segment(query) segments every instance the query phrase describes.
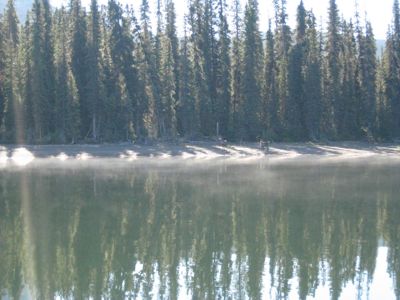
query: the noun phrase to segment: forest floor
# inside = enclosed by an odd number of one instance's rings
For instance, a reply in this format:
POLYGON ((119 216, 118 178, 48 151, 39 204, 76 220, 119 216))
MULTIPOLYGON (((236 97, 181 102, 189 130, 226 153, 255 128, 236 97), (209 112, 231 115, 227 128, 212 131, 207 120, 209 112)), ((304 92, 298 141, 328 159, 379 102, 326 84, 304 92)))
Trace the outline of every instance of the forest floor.
POLYGON ((267 158, 273 160, 279 160, 293 158, 306 158, 310 159, 325 158, 346 158, 385 157, 400 158, 400 144, 372 144, 361 142, 333 142, 321 144, 313 143, 272 143, 262 149, 259 143, 230 144, 222 145, 217 142, 191 142, 182 144, 164 143, 150 145, 128 144, 76 145, 37 145, 15 146, 0 146, 0 165, 9 162, 23 165, 35 159, 49 158, 62 161, 69 160, 86 160, 98 158, 123 159, 129 161, 136 160, 141 158, 162 159, 174 158, 179 159, 213 159, 217 158, 236 159, 242 159, 267 158))

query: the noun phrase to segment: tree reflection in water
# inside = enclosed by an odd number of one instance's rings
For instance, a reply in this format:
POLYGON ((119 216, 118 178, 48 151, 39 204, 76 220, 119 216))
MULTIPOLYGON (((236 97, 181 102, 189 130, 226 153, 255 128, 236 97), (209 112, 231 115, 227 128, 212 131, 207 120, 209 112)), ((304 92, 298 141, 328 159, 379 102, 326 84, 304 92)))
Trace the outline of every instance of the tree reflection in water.
POLYGON ((67 169, 60 167, 0 171, 0 290, 11 299, 19 299, 22 292, 38 299, 68 298, 81 299, 93 298, 128 299, 144 298, 177 299, 181 295, 194 299, 253 299, 270 298, 285 299, 294 294, 301 299, 315 295, 319 288, 328 287, 332 299, 339 299, 347 283, 354 283, 359 297, 366 298, 373 279, 378 249, 383 244, 388 247, 387 270, 393 281, 395 295, 400 299, 400 201, 399 196, 400 169, 398 165, 360 162, 350 165, 345 163, 276 165, 270 164, 233 165, 222 163, 211 166, 172 165, 143 167, 135 165, 116 168, 87 166, 67 169))

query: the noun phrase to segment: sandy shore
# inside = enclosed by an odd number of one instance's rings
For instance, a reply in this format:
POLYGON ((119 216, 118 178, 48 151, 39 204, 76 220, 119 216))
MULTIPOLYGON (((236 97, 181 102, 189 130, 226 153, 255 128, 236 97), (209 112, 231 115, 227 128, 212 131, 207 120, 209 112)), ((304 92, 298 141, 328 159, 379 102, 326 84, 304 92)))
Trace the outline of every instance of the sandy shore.
POLYGON ((0 164, 14 163, 24 165, 36 159, 54 159, 62 161, 71 160, 85 160, 106 158, 117 159, 123 159, 129 161, 143 158, 166 159, 170 158, 181 159, 210 159, 221 158, 238 159, 261 158, 279 159, 298 158, 361 158, 374 156, 400 158, 400 144, 371 144, 359 142, 338 142, 326 144, 302 143, 272 143, 268 151, 260 148, 258 143, 233 144, 223 145, 212 142, 194 142, 182 144, 162 144, 148 145, 126 144, 80 145, 37 145, 15 146, 0 146, 0 164))

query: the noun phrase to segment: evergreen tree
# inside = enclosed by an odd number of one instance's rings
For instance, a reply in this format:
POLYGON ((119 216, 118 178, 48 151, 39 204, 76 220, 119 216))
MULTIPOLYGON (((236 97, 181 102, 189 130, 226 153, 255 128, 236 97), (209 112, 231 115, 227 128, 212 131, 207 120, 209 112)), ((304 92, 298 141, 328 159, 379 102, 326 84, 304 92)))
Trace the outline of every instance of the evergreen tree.
POLYGON ((359 49, 357 67, 357 77, 359 89, 359 99, 360 103, 359 120, 362 133, 368 136, 372 136, 374 129, 376 117, 376 71, 377 67, 376 58, 376 43, 371 24, 367 22, 364 35, 359 25, 356 26, 358 49, 359 49))
POLYGON ((20 91, 22 95, 22 113, 24 116, 24 125, 25 141, 28 143, 34 143, 34 137, 35 125, 34 106, 32 100, 33 91, 32 86, 32 54, 33 34, 30 18, 31 16, 28 14, 24 27, 21 31, 20 46, 19 52, 20 54, 20 64, 24 66, 19 69, 24 73, 21 76, 21 86, 20 91))
POLYGON ((385 51, 385 56, 378 61, 377 70, 376 98, 377 112, 377 116, 376 125, 377 135, 380 139, 387 140, 391 138, 391 128, 393 127, 392 120, 392 115, 391 104, 387 96, 386 81, 387 78, 386 73, 388 69, 387 62, 388 64, 387 55, 387 51, 385 51))
POLYGON ((0 14, 0 127, 2 123, 3 124, 5 96, 4 98, 4 78, 5 80, 4 72, 4 63, 5 65, 4 59, 5 55, 4 50, 4 40, 3 21, 3 17, 1 13, 0 14))
MULTIPOLYGON (((179 59, 180 61, 179 52, 179 42, 177 30, 176 25, 176 14, 174 2, 172 0, 168 0, 166 4, 166 26, 165 30, 166 34, 165 33, 166 39, 170 41, 172 61, 171 60, 173 71, 173 77, 174 75, 173 83, 175 87, 174 95, 175 101, 175 115, 177 115, 177 107, 180 101, 180 92, 179 88, 180 84, 180 72, 179 59)), ((178 131, 178 127, 177 123, 178 121, 176 119, 176 131, 178 131)))
POLYGON ((307 18, 307 24, 306 37, 307 49, 305 57, 304 76, 304 95, 306 98, 304 99, 305 105, 304 109, 305 117, 306 137, 311 140, 315 140, 319 139, 320 131, 320 121, 322 106, 321 100, 322 98, 322 71, 321 69, 322 53, 316 27, 315 15, 311 12, 309 12, 307 18))
POLYGON ((360 104, 357 95, 358 85, 356 79, 356 72, 357 56, 356 41, 354 35, 354 28, 352 23, 343 22, 343 37, 342 42, 343 44, 340 56, 342 69, 340 75, 340 87, 339 99, 341 99, 341 104, 340 109, 336 112, 341 115, 337 117, 336 130, 337 128, 338 137, 342 139, 349 140, 359 137, 359 110, 360 104))
POLYGON ((216 119, 218 124, 219 134, 226 138, 229 133, 229 116, 231 100, 231 72, 230 74, 231 66, 231 60, 229 51, 230 49, 230 40, 228 22, 226 16, 226 5, 225 0, 218 0, 218 36, 219 38, 216 45, 216 66, 215 71, 216 75, 216 119))
POLYGON ((114 122, 115 125, 113 130, 116 137, 121 140, 126 140, 130 141, 134 139, 138 136, 138 129, 134 127, 137 123, 135 119, 135 111, 137 107, 138 95, 138 78, 136 61, 133 55, 135 47, 131 29, 133 25, 131 21, 128 17, 124 16, 122 8, 114 1, 110 0, 108 8, 108 20, 110 28, 110 55, 114 69, 112 75, 119 88, 118 94, 114 108, 115 117, 114 122))
POLYGON ((195 0, 194 4, 196 23, 195 31, 193 33, 196 37, 194 41, 196 49, 196 54, 198 62, 195 64, 195 68, 197 76, 196 81, 200 80, 204 81, 204 85, 200 85, 198 92, 198 96, 199 116, 201 133, 205 136, 211 136, 216 134, 216 88, 216 59, 217 54, 216 49, 216 40, 214 26, 215 11, 213 6, 214 0, 195 0))
POLYGON ((86 94, 87 100, 87 108, 91 116, 91 127, 92 139, 96 141, 98 138, 99 129, 103 120, 102 119, 102 113, 103 99, 100 72, 101 72, 100 59, 100 19, 97 0, 91 0, 88 28, 87 43, 88 54, 87 59, 87 79, 86 77, 87 85, 86 94))
POLYGON ((243 79, 242 68, 242 34, 241 30, 242 24, 240 6, 240 0, 234 0, 234 34, 232 43, 231 58, 232 62, 231 69, 231 76, 232 80, 231 87, 230 120, 229 126, 230 128, 229 137, 236 139, 242 135, 240 125, 240 120, 242 119, 241 110, 243 98, 242 95, 242 83, 243 79))
POLYGON ((55 110, 55 140, 62 143, 69 142, 74 143, 80 138, 80 127, 81 123, 80 110, 80 105, 78 92, 75 80, 71 70, 67 52, 68 46, 68 37, 65 28, 68 28, 68 17, 64 8, 62 8, 56 12, 53 24, 54 28, 55 44, 55 58, 56 80, 56 98, 54 112, 55 110))
POLYGON ((54 46, 55 58, 56 82, 55 120, 56 142, 66 143, 67 139, 66 134, 68 125, 67 121, 68 99, 70 91, 68 85, 68 71, 70 70, 67 58, 67 46, 68 40, 65 32, 65 28, 68 27, 68 18, 64 7, 55 11, 55 15, 53 21, 55 42, 54 46))
POLYGON ((189 40, 187 36, 186 24, 185 23, 184 31, 184 35, 180 52, 179 67, 180 80, 179 81, 179 101, 177 105, 177 124, 180 134, 189 138, 194 136, 199 131, 196 110, 196 105, 194 95, 194 87, 193 89, 194 81, 193 67, 189 46, 189 40))
POLYGON ((287 24, 286 0, 274 0, 276 29, 275 38, 276 39, 275 43, 277 66, 277 74, 276 78, 277 84, 277 93, 279 100, 279 106, 278 113, 282 129, 284 130, 282 138, 286 138, 290 135, 289 133, 290 129, 289 122, 291 110, 288 97, 289 97, 288 77, 289 67, 289 53, 291 42, 291 33, 290 28, 287 24))
POLYGON ((161 0, 157 0, 157 15, 156 34, 154 38, 154 48, 152 52, 154 59, 154 71, 150 70, 153 74, 151 76, 153 79, 153 84, 155 92, 155 108, 156 114, 155 116, 158 126, 157 130, 159 138, 167 135, 166 122, 166 112, 167 109, 164 104, 163 93, 164 93, 162 83, 162 68, 161 64, 162 58, 162 44, 164 39, 163 22, 161 0))
POLYGON ((326 54, 325 67, 324 99, 322 115, 323 114, 322 132, 325 137, 335 137, 336 133, 336 125, 341 124, 344 113, 342 100, 340 97, 340 84, 339 80, 340 70, 340 61, 339 57, 340 51, 340 20, 336 0, 330 0, 328 28, 327 39, 325 49, 326 54))
POLYGON ((258 4, 257 0, 251 0, 246 4, 244 23, 245 27, 244 40, 243 75, 243 112, 244 116, 242 125, 243 127, 243 138, 247 140, 255 140, 261 136, 260 120, 261 94, 260 80, 261 76, 262 48, 261 36, 258 27, 258 4))
POLYGON ((149 4, 147 0, 143 0, 141 7, 141 18, 140 41, 141 46, 138 55, 140 63, 139 68, 139 75, 147 105, 147 111, 144 117, 148 137, 155 140, 159 135, 159 120, 161 105, 161 99, 159 83, 159 79, 157 71, 157 67, 154 50, 154 38, 152 34, 149 12, 149 4))
POLYGON ((166 31, 162 43, 161 64, 160 69, 162 92, 162 105, 163 125, 164 135, 171 137, 175 137, 177 134, 176 106, 178 102, 178 96, 176 86, 179 85, 177 78, 178 67, 177 62, 178 56, 177 49, 178 45, 175 24, 175 11, 173 1, 168 1, 166 5, 166 31))
POLYGON ((104 99, 105 99, 103 107, 103 125, 100 129, 100 134, 105 140, 112 141, 116 135, 115 131, 116 129, 115 121, 117 120, 117 110, 116 106, 118 102, 119 90, 116 78, 117 71, 111 56, 110 33, 111 35, 110 26, 112 29, 109 19, 109 12, 108 7, 106 7, 100 11, 100 21, 101 43, 101 48, 100 65, 102 66, 101 81, 101 86, 103 87, 104 99))
POLYGON ((51 33, 52 24, 51 19, 51 12, 48 0, 35 0, 33 7, 32 18, 32 45, 31 52, 32 60, 30 81, 31 91, 31 99, 33 112, 29 111, 27 113, 33 113, 34 127, 34 141, 41 143, 51 141, 54 127, 54 116, 55 88, 53 53, 53 43, 51 33))
POLYGON ((391 129, 392 137, 398 137, 400 134, 400 9, 398 0, 394 0, 393 11, 393 22, 391 31, 388 35, 386 42, 385 54, 386 64, 386 78, 385 82, 386 88, 386 96, 390 104, 392 127, 391 129))
POLYGON ((3 27, 4 33, 4 39, 3 43, 4 51, 4 80, 3 84, 4 106, 3 110, 4 118, 4 124, 0 123, 0 127, 2 130, 3 140, 15 143, 15 142, 22 143, 23 139, 22 135, 23 131, 21 105, 19 89, 19 77, 20 73, 18 61, 19 33, 18 24, 18 20, 15 9, 13 0, 8 0, 5 12, 4 23, 3 27))
POLYGON ((277 139, 281 133, 281 129, 278 114, 279 101, 277 95, 276 77, 277 73, 276 65, 275 50, 274 37, 271 26, 271 21, 269 21, 269 27, 266 36, 265 56, 264 67, 264 76, 263 107, 262 126, 264 131, 262 137, 267 138, 277 139))
POLYGON ((189 23, 191 34, 190 38, 191 58, 190 58, 193 63, 194 84, 193 86, 194 90, 193 93, 195 101, 195 108, 197 117, 195 121, 198 125, 194 128, 198 128, 200 133, 207 136, 213 128, 210 124, 214 125, 213 120, 207 120, 211 112, 211 105, 209 97, 209 89, 207 81, 204 57, 204 44, 203 23, 204 7, 200 0, 194 0, 189 7, 189 23))
POLYGON ((305 107, 306 91, 304 87, 304 83, 303 70, 305 66, 305 57, 307 49, 306 38, 306 11, 302 0, 297 9, 297 24, 295 41, 295 45, 291 48, 289 53, 288 82, 288 104, 286 108, 286 112, 288 135, 292 140, 305 138, 305 128, 306 124, 305 115, 305 107))
POLYGON ((87 138, 90 132, 91 123, 89 118, 91 106, 88 102, 87 92, 88 80, 88 67, 87 63, 88 53, 86 31, 87 33, 86 13, 81 4, 81 0, 71 0, 71 12, 70 29, 71 43, 70 47, 71 51, 71 65, 72 71, 77 87, 80 106, 81 120, 81 134, 83 138, 87 138))

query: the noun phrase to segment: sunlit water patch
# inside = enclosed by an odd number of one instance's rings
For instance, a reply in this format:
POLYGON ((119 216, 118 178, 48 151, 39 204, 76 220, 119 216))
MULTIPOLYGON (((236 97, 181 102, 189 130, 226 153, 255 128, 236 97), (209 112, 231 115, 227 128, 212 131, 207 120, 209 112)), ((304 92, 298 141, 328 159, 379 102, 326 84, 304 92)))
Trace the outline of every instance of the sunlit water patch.
POLYGON ((35 158, 33 154, 28 150, 25 148, 17 148, 15 149, 14 149, 10 158, 12 162, 19 166, 25 166, 32 162, 35 158))

